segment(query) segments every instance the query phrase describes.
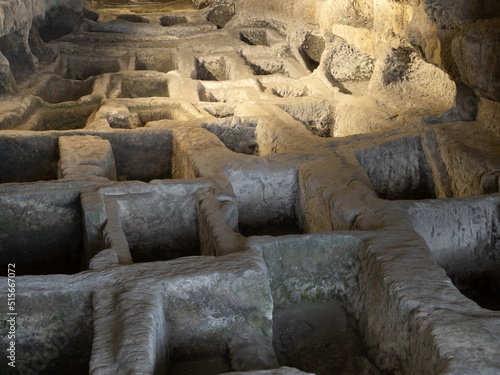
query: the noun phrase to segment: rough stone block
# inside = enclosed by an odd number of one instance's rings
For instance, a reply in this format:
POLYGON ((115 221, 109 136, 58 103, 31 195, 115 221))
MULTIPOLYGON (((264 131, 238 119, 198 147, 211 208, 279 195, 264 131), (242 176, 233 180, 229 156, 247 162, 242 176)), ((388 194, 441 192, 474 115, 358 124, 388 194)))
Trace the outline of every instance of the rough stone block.
POLYGON ((112 181, 116 180, 116 167, 111 144, 106 140, 96 136, 63 136, 59 138, 59 150, 60 154, 59 171, 59 178, 69 180, 95 179, 100 180, 107 179, 112 181))
POLYGON ((446 167, 451 180, 452 193, 454 197, 463 197, 467 196, 491 193, 491 188, 495 186, 494 182, 488 180, 488 176, 496 175, 500 169, 500 150, 498 147, 497 138, 492 136, 478 122, 471 122, 469 123, 454 123, 450 123, 445 125, 436 131, 436 138, 438 142, 442 159, 446 167), (481 178, 486 176, 486 180, 481 178))
POLYGON ((493 101, 487 99, 481 98, 478 104, 477 121, 483 124, 484 127, 489 131, 495 134, 500 136, 500 103, 493 101))
POLYGON ((475 90, 478 94, 491 100, 500 101, 500 59, 497 52, 500 48, 500 17, 495 19, 479 21, 466 27, 464 31, 453 39, 452 50, 454 59, 463 82, 475 90))
POLYGON ((329 75, 333 81, 337 81, 341 82, 348 81, 358 81, 369 80, 373 74, 374 64, 374 59, 370 56, 347 43, 341 38, 334 38, 329 47, 328 48, 328 56, 325 60, 325 67, 327 75, 329 75))

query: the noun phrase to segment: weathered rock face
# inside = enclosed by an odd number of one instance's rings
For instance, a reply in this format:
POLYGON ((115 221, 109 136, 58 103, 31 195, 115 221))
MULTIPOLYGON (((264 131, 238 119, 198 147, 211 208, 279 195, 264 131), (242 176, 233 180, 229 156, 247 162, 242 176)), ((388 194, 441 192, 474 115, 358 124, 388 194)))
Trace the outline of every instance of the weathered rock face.
POLYGON ((331 77, 332 80, 341 82, 358 81, 369 81, 373 73, 375 62, 373 57, 368 54, 362 52, 357 48, 352 46, 343 39, 339 37, 333 37, 333 39, 329 45, 328 54, 325 58, 325 67, 327 76, 331 77))
POLYGON ((477 94, 483 97, 500 102, 500 59, 498 55, 498 51, 500 47, 500 18, 485 20, 478 21, 472 25, 466 25, 461 33, 454 38, 452 45, 452 54, 454 58, 460 78, 464 83, 475 90, 477 94))
MULTIPOLYGON (((291 39, 299 43, 305 56, 318 64, 323 48, 322 44, 325 40, 327 53, 323 58, 329 78, 336 81, 370 79, 372 61, 378 61, 380 65, 389 65, 384 70, 399 69, 400 73, 411 68, 403 62, 394 62, 394 51, 403 51, 410 56, 412 52, 424 61, 437 66, 457 82, 463 82, 481 96, 499 101, 499 70, 495 52, 498 46, 498 21, 494 18, 500 15, 500 5, 493 1, 421 1, 363 0, 287 2, 267 1, 263 4, 250 0, 240 0, 236 2, 212 1, 192 2, 198 9, 211 6, 205 10, 205 16, 219 27, 223 27, 236 15, 233 23, 250 25, 265 22, 287 33, 291 39), (347 43, 341 43, 339 37, 343 38, 347 43)), ((34 41, 28 46, 28 36, 34 20, 43 40, 48 41, 73 31, 83 23, 82 10, 84 1, 58 2, 35 1, 31 3, 8 4, 4 11, 5 19, 1 34, 0 49, 11 65, 2 64, 2 92, 15 92, 13 76, 19 79, 36 69, 38 62, 32 51, 40 58, 40 47, 34 41)), ((36 41, 36 29, 30 39, 36 41)))
POLYGON ((235 3, 227 1, 212 1, 211 7, 204 12, 206 13, 205 17, 211 22, 215 24, 218 28, 222 28, 232 19, 235 14, 235 3))
MULTIPOLYGON (((395 374, 500 374, 500 305, 500 60, 500 4, 495 0, 178 0, 174 1, 98 0, 10 0, 0 2, 0 283, 16 282, 17 327, 7 323, 8 304, 0 301, 0 347, 11 345, 8 335, 16 328, 18 373, 137 374, 209 375, 224 374, 395 374)), ((0 356, 0 373, 12 366, 5 355, 0 356)))
POLYGON ((17 89, 17 85, 13 75, 10 69, 10 63, 8 59, 4 55, 0 55, 0 94, 12 94, 16 93, 17 89))

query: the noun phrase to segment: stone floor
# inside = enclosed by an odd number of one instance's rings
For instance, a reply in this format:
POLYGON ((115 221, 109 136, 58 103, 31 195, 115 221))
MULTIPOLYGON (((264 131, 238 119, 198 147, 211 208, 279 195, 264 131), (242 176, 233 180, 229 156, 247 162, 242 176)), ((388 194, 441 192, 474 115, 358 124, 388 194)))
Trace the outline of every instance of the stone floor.
MULTIPOLYGON (((336 137, 335 112, 340 99, 358 98, 367 85, 360 81, 346 91, 333 86, 315 70, 314 56, 305 56, 279 31, 266 25, 232 26, 232 7, 195 9, 185 3, 121 8, 104 0, 93 9, 103 15, 97 23, 88 12, 85 30, 75 31, 49 42, 59 53, 41 62, 37 73, 21 81, 18 95, 2 98, 0 112, 0 257, 2 284, 7 291, 7 264, 15 263, 16 301, 16 374, 212 374, 248 372, 254 374, 500 374, 500 192, 500 139, 472 122, 447 122, 336 137)), ((0 305, 2 347, 8 344, 7 302, 0 305)), ((0 356, 0 368, 10 370, 6 355, 0 356)))

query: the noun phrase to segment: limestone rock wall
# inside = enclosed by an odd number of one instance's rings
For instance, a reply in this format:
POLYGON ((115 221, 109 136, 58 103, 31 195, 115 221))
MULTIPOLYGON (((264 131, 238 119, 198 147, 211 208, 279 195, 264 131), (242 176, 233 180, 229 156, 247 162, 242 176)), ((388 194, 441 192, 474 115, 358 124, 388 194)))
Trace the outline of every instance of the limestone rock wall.
MULTIPOLYGON (((275 28, 297 46, 308 67, 320 63, 318 74, 345 93, 353 92, 352 84, 371 80, 369 94, 384 99, 377 106, 381 114, 379 120, 383 121, 386 112, 403 112, 407 114, 388 127, 395 127, 413 122, 413 117, 429 112, 438 117, 456 105, 455 100, 459 93, 455 83, 463 83, 477 95, 493 101, 500 101, 500 64, 497 53, 500 42, 500 4, 492 0, 465 1, 427 0, 423 1, 411 0, 400 1, 390 0, 315 0, 297 1, 214 0, 193 2, 198 9, 208 6, 216 9, 212 17, 224 18, 225 6, 230 7, 231 25, 268 25, 275 28), (427 99, 420 103, 410 105, 397 99, 415 101, 417 97, 427 99), (311 48, 310 35, 317 37, 311 48), (338 69, 348 65, 350 69, 338 69)), ((2 22, 0 26, 0 93, 16 93, 16 83, 36 71, 40 60, 54 59, 56 53, 44 43, 74 30, 83 23, 83 0, 25 0, 2 2, 2 22)), ((338 135, 350 134, 349 126, 340 119, 338 135)), ((472 106, 468 112, 478 110, 472 106)), ((373 117, 370 110, 366 117, 373 117)))
POLYGON ((11 94, 16 93, 18 83, 35 74, 39 66, 39 60, 46 60, 55 58, 55 51, 45 44, 48 39, 59 36, 72 31, 79 26, 78 19, 82 20, 83 0, 25 0, 17 1, 11 0, 0 3, 0 94, 11 94), (48 38, 40 38, 40 34, 44 35, 44 28, 50 30, 48 38))
POLYGON ((415 123, 430 123, 465 120, 474 120, 477 113, 477 97, 500 102, 500 63, 497 53, 500 41, 500 3, 488 0, 479 1, 413 0, 397 1, 393 0, 291 1, 284 2, 276 0, 261 2, 253 0, 237 0, 236 5, 237 12, 232 22, 236 24, 252 25, 265 23, 278 29, 300 48, 311 33, 325 40, 325 46, 317 73, 345 93, 359 92, 374 98, 363 100, 371 103, 364 114, 350 109, 349 98, 341 102, 341 108, 338 112, 335 136, 344 136, 361 132, 373 132, 415 123), (371 124, 363 131, 355 122, 371 124), (358 84, 370 81, 369 87, 358 84), (345 119, 357 118, 354 123, 345 119))
POLYGON ((26 1, 16 1, 2 2, 0 5, 0 17, 1 21, 0 34, 0 93, 15 93, 17 88, 13 73, 22 69, 27 71, 36 69, 37 65, 37 59, 31 52, 28 42, 29 33, 33 23, 44 18, 46 7, 46 0, 28 0, 26 1))

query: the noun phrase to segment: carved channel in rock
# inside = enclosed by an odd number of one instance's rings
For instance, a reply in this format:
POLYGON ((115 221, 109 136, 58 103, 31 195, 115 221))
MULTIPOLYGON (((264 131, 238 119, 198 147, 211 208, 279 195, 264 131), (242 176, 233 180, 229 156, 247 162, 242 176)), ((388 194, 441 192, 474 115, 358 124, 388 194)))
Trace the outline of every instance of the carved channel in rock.
MULTIPOLYGON (((142 129, 141 131, 113 132, 87 132, 82 134, 96 134, 105 139, 109 140, 113 149, 113 154, 116 164, 118 180, 136 180, 149 182, 154 179, 163 179, 171 177, 172 148, 172 140, 169 132, 163 130, 149 129, 142 129)), ((0 166, 3 172, 0 176, 0 182, 4 183, 13 182, 49 181, 58 179, 57 167, 59 156, 57 140, 59 136, 75 134, 71 132, 48 132, 40 134, 27 134, 20 136, 0 136, 0 147, 3 157, 0 161, 0 166), (26 152, 31 149, 37 152, 26 152)))
POLYGON ((150 108, 142 108, 139 106, 130 108, 131 116, 138 116, 139 121, 138 125, 142 127, 147 126, 149 122, 152 122, 162 120, 172 120, 185 121, 189 120, 193 118, 193 114, 189 111, 185 109, 181 104, 171 104, 150 108))
POLYGON ((200 101, 205 102, 237 102, 242 103, 250 101, 257 93, 255 87, 236 87, 217 84, 213 85, 213 84, 199 82, 198 87, 198 93, 200 101))
POLYGON ((171 178, 172 160, 172 140, 171 135, 168 131, 153 129, 138 129, 134 131, 111 132, 103 134, 103 138, 108 139, 112 145, 114 157, 116 165, 118 180, 124 181, 131 180, 136 180, 148 182, 157 179, 166 179, 171 178))
POLYGON ((49 180, 57 180, 57 168, 58 156, 57 139, 48 135, 36 135, 16 136, 12 136, 4 135, 0 137, 0 151, 2 155, 0 159, 0 167, 2 171, 0 175, 0 182, 4 183, 19 182, 27 182, 49 180))
POLYGON ((227 105, 221 104, 223 105, 209 106, 204 106, 203 109, 209 113, 211 115, 217 118, 224 118, 231 117, 235 115, 235 107, 231 106, 232 105, 227 105))
POLYGON ((124 10, 136 13, 156 13, 154 12, 168 13, 173 11, 186 10, 191 10, 195 8, 192 0, 180 0, 164 1, 148 0, 144 1, 124 0, 126 1, 118 0, 98 0, 93 2, 94 6, 101 11, 122 11, 124 10))

